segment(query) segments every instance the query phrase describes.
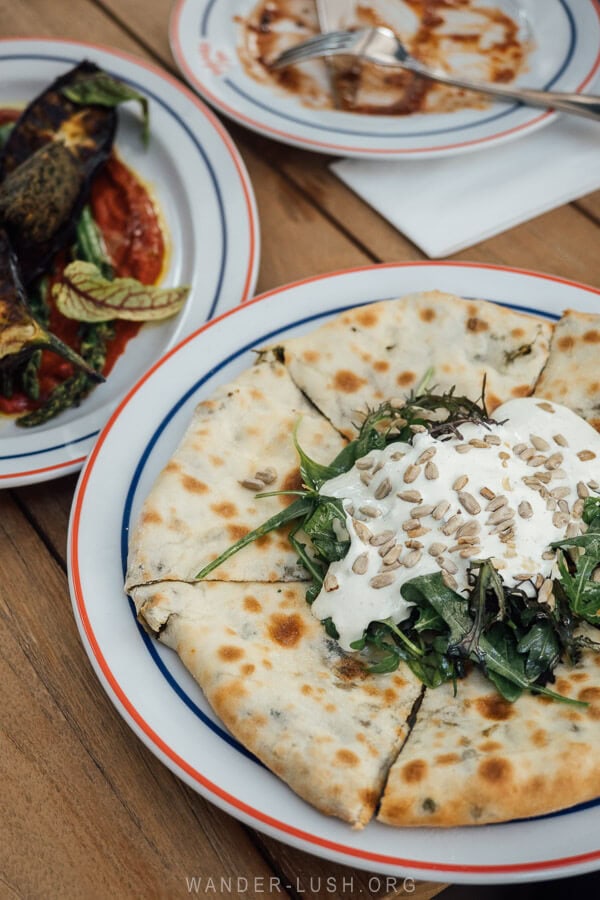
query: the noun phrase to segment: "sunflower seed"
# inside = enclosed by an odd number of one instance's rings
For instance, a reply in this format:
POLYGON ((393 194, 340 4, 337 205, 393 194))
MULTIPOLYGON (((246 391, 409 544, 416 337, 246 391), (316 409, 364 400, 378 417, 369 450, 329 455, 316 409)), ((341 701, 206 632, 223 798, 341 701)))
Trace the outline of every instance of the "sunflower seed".
POLYGON ((377 462, 372 471, 373 475, 380 471, 383 467, 385 463, 381 460, 377 462))
POLYGON ((406 468, 404 473, 403 480, 406 483, 410 483, 414 482, 421 472, 421 467, 411 464, 406 468))
POLYGON ((536 474, 537 479, 541 482, 546 484, 550 482, 553 477, 566 477, 566 473, 562 470, 557 469, 553 472, 548 472, 538 471, 536 474))
POLYGON ((566 538, 572 538, 578 536, 580 532, 579 525, 575 522, 570 522, 566 530, 565 534, 566 538))
POLYGON ((357 460, 355 464, 357 469, 362 470, 366 470, 372 468, 374 464, 374 458, 364 457, 357 460))
POLYGON ((464 559, 470 558, 479 553, 480 549, 480 545, 463 549, 459 552, 459 556, 464 559))
POLYGON ((580 480, 577 484, 577 494, 580 499, 586 499, 589 495, 589 490, 585 483, 580 480))
POLYGON ((600 487, 599 483, 594 480, 592 480, 587 482, 587 486, 592 490, 597 491, 600 487))
POLYGON ((542 559, 547 560, 553 560, 555 557, 555 553, 552 549, 547 551, 542 552, 542 559))
POLYGON ((585 502, 583 498, 579 498, 573 505, 572 514, 574 518, 581 518, 583 512, 584 506, 584 502, 585 502))
POLYGON ((392 488, 392 484, 389 478, 384 478, 382 482, 379 484, 374 493, 375 499, 382 499, 388 496, 391 492, 392 488))
POLYGON ((536 456, 536 452, 534 448, 528 447, 519 454, 520 458, 526 462, 532 458, 536 456))
POLYGON ((528 445, 526 443, 520 442, 512 447, 513 452, 515 455, 519 455, 528 449, 528 445))
POLYGON ((559 528, 563 527, 567 525, 569 521, 569 514, 562 511, 558 511, 553 514, 552 520, 554 527, 559 528))
POLYGON ((521 501, 518 507, 518 512, 521 517, 527 519, 532 517, 533 513, 533 509, 531 505, 528 501, 521 501))
POLYGON ((456 579, 450 574, 444 571, 443 570, 442 575, 443 580, 447 587, 455 590, 458 586, 456 579))
POLYGON ((442 569, 452 575, 458 571, 458 567, 454 561, 449 559, 445 559, 441 561, 440 565, 442 569))
POLYGON ((476 520, 471 520, 460 526, 456 533, 456 537, 459 538, 476 535, 480 532, 480 523, 476 520))
POLYGON ((457 453, 461 453, 463 454, 468 452, 473 448, 468 444, 462 443, 464 444, 457 444, 454 448, 457 453))
POLYGON ((427 431, 426 427, 422 425, 419 424, 409 425, 411 431, 416 434, 419 433, 423 433, 427 431))
POLYGON ((511 517, 508 517, 497 523, 495 525, 489 532, 492 535, 501 533, 509 527, 510 527, 514 524, 513 520, 514 512, 513 512, 511 517))
POLYGON ((538 454, 532 457, 527 460, 527 465, 531 467, 538 467, 542 465, 547 463, 547 457, 538 454))
POLYGON ((395 451, 397 452, 392 453, 390 458, 395 461, 399 461, 399 460, 403 459, 406 454, 400 451, 395 451))
POLYGON ((380 557, 384 558, 396 545, 395 540, 392 540, 380 547, 378 551, 380 557))
POLYGON ((450 507, 450 503, 444 500, 439 502, 432 512, 432 517, 437 521, 441 520, 446 513, 450 507))
POLYGON ((442 532, 446 535, 452 535, 457 529, 460 525, 462 521, 462 517, 460 514, 456 514, 449 519, 441 529, 442 532))
POLYGON ((555 488, 550 491, 551 496, 558 500, 562 499, 568 496, 571 492, 571 487, 563 486, 561 487, 555 488))
POLYGON ((369 485, 373 478, 373 474, 367 471, 363 471, 360 475, 360 480, 365 486, 369 485))
POLYGON ((416 507, 411 510, 411 514, 413 518, 422 518, 429 515, 434 511, 435 507, 432 505, 422 505, 416 507))
POLYGON ((563 498, 562 498, 558 500, 558 506, 559 510, 565 513, 569 513, 570 512, 570 508, 568 502, 563 498))
POLYGON ((582 461, 588 461, 592 460, 596 458, 596 454, 591 451, 586 449, 581 451, 576 454, 578 458, 582 461))
POLYGON ((493 512, 508 504, 508 498, 503 495, 498 495, 493 498, 486 506, 486 511, 493 512))
POLYGON ((489 449, 490 445, 482 439, 475 438, 469 440, 469 444, 473 447, 483 449, 489 449))
POLYGON ((595 583, 596 583, 600 582, 600 567, 597 567, 593 572, 591 578, 591 580, 595 583))
POLYGON ((534 584, 537 590, 541 587, 544 581, 544 577, 540 574, 539 574, 537 575, 536 575, 534 580, 534 584))
POLYGON ((357 556, 352 565, 352 571, 360 575, 365 574, 367 570, 368 566, 368 553, 363 553, 357 556))
POLYGON ((434 480, 439 477, 439 473, 438 469, 436 465, 433 461, 429 460, 425 466, 425 477, 429 480, 434 480))
POLYGON ((569 446, 567 439, 560 433, 553 435, 554 442, 560 446, 565 447, 569 446))
POLYGON ((493 445, 500 445, 502 442, 500 437, 496 435, 489 434, 489 435, 484 436, 483 440, 488 444, 493 445))
POLYGON ((459 491, 466 486, 467 482, 468 484, 469 479, 468 475, 464 474, 458 477, 454 482, 452 486, 454 491, 459 491))
POLYGON ((551 497, 549 497, 546 501, 546 509, 549 511, 553 511, 557 509, 558 507, 558 502, 555 498, 551 497))
POLYGON ((332 573, 328 572, 325 577, 323 584, 326 592, 331 592, 336 590, 340 587, 336 577, 332 573))
POLYGON ((540 451, 546 451, 550 450, 550 444, 544 439, 540 436, 534 434, 530 434, 529 439, 534 448, 540 451))
POLYGON ((380 571, 383 573, 394 571, 402 567, 402 563, 400 560, 397 560, 389 564, 383 563, 380 571))
POLYGON ((554 408, 550 403, 544 402, 538 402, 536 405, 541 409, 545 411, 550 413, 554 413, 555 412, 554 408))
POLYGON ((416 530, 420 527, 420 521, 411 518, 402 523, 402 529, 408 532, 416 530))
POLYGON ((245 488, 252 491, 261 491, 265 487, 265 483, 263 481, 256 478, 250 478, 239 481, 240 485, 245 488))
POLYGON ((405 547, 411 549, 422 549, 423 545, 420 541, 410 539, 412 540, 405 541, 405 547))
POLYGON ((484 497, 484 499, 490 501, 494 499, 496 495, 492 490, 487 487, 484 487, 479 490, 480 495, 484 497))
POLYGON ((267 467, 263 470, 258 471, 255 473, 255 477, 263 481, 265 485, 269 485, 275 482, 277 478, 277 471, 272 467, 267 467))
POLYGON ((424 527, 420 527, 410 531, 410 535, 411 539, 417 537, 424 535, 430 532, 430 529, 424 527))
POLYGON ((359 507, 359 512, 364 515, 370 518, 376 518, 381 516, 381 511, 376 508, 372 506, 366 505, 368 506, 363 506, 359 507))
POLYGON ((471 493, 464 491, 458 491, 458 497, 459 501, 466 511, 471 514, 475 515, 481 512, 481 507, 478 501, 471 493))
POLYGON ((395 575, 391 572, 386 572, 377 575, 370 579, 369 583, 372 588, 379 589, 385 587, 393 583, 395 579, 395 575))
POLYGON ((420 465, 425 463, 433 457, 436 453, 436 447, 431 447, 422 452, 416 461, 417 464, 420 465))
POLYGON ((430 545, 428 549, 428 553, 432 556, 439 556, 447 549, 447 545, 439 542, 435 542, 430 545))
POLYGON ((548 579, 545 579, 538 593, 538 602, 543 603, 549 602, 552 594, 553 584, 552 580, 548 579))
POLYGON ((403 563, 405 567, 410 568, 414 567, 420 560, 422 556, 422 550, 413 550, 403 559, 403 563))
POLYGON ((379 547, 389 542, 395 536, 395 532, 391 530, 384 530, 384 531, 372 536, 370 540, 371 545, 379 547))
POLYGON ((550 471, 555 470, 559 468, 563 461, 563 455, 560 453, 555 453, 548 457, 545 461, 545 468, 550 471))
POLYGON ((363 542, 368 543, 372 538, 372 534, 369 528, 362 522, 354 518, 353 517, 352 521, 354 529, 357 535, 363 542))
POLYGON ((396 496, 405 501, 411 503, 422 503, 422 496, 418 491, 414 490, 410 490, 408 491, 404 491, 398 492, 396 496))

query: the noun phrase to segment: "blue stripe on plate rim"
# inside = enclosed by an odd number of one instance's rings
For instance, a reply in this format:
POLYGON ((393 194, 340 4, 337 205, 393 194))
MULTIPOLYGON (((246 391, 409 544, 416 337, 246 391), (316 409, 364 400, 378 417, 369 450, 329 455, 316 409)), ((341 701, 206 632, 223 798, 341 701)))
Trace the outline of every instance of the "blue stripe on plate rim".
MULTIPOLYGON (((158 440, 179 410, 207 381, 232 362, 255 347, 269 341, 292 328, 315 322, 323 318, 342 313, 359 305, 371 305, 358 303, 346 305, 298 319, 263 335, 242 346, 205 372, 179 399, 165 415, 147 443, 135 468, 124 503, 121 528, 121 564, 124 579, 127 566, 128 537, 131 520, 132 508, 139 483, 147 462, 158 440)), ((261 767, 266 768, 263 763, 202 710, 197 705, 177 681, 158 652, 157 643, 138 623, 133 602, 129 600, 131 612, 140 636, 152 660, 171 688, 196 717, 217 736, 238 752, 261 767)), ((530 817, 527 821, 563 816, 600 805, 600 798, 542 816, 530 817)), ((491 301, 517 311, 545 317, 555 322, 560 316, 544 311, 506 302, 491 301)), ((370 301, 374 303, 392 297, 370 301)))
MULTIPOLYGON (((249 103, 286 121, 319 131, 358 137, 373 138, 385 140, 396 140, 400 138, 423 138, 466 131, 502 119, 511 114, 524 104, 511 104, 497 113, 486 118, 479 118, 471 123, 439 129, 426 130, 409 134, 405 132, 383 133, 374 130, 366 131, 340 128, 316 122, 288 114, 265 103, 250 94, 230 78, 224 78, 223 83, 249 103)), ((569 45, 565 58, 553 76, 542 86, 542 90, 550 90, 568 67, 575 53, 577 45, 577 28, 574 16, 569 5, 570 0, 557 0, 565 13, 569 29, 569 45)), ((208 0, 200 25, 200 38, 208 39, 209 19, 217 0, 208 0)))
MULTIPOLYGON (((217 285, 207 316, 206 321, 213 317, 221 294, 228 251, 228 235, 222 193, 213 167, 201 143, 184 119, 164 100, 148 88, 146 84, 113 72, 115 76, 130 84, 150 98, 171 115, 187 134, 198 151, 208 171, 215 193, 220 215, 220 224, 223 250, 217 285)), ((73 65, 80 61, 81 56, 61 55, 53 53, 14 53, 2 54, 0 44, 0 64, 7 60, 23 60, 60 62, 73 65)), ((99 433, 99 429, 82 437, 34 451, 0 456, 0 461, 25 458, 51 452, 72 446, 85 440, 95 438, 99 433)), ((87 52, 91 48, 81 48, 87 52)))

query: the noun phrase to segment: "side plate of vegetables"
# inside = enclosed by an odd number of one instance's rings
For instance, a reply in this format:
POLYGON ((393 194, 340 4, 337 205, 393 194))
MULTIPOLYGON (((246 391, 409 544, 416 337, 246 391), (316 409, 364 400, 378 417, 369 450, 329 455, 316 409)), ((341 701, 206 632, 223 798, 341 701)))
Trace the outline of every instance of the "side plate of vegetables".
POLYGON ((258 232, 254 199, 245 169, 227 134, 200 101, 160 70, 134 58, 90 46, 58 41, 0 40, 0 488, 56 477, 81 467, 100 429, 123 394, 168 349, 215 314, 246 300, 253 292, 258 258, 258 232))

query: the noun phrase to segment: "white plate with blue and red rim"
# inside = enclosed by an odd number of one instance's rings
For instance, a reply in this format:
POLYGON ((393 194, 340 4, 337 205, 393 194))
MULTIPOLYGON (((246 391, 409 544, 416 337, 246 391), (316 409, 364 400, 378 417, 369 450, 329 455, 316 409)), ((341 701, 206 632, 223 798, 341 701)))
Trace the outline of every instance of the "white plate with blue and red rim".
MULTIPOLYGON (((238 54, 239 31, 236 19, 247 16, 257 0, 177 0, 171 19, 170 32, 172 52, 187 81, 214 107, 244 126, 282 142, 323 153, 359 158, 398 159, 432 158, 472 151, 521 137, 553 121, 557 114, 512 103, 494 103, 484 109, 459 109, 451 113, 415 113, 403 116, 359 115, 334 109, 312 109, 302 105, 301 99, 248 76, 238 54)), ((516 10, 532 44, 525 70, 515 84, 548 90, 582 92, 590 85, 600 66, 600 0, 509 0, 498 0, 482 5, 516 10)))
POLYGON ((554 320, 568 307, 588 312, 598 311, 600 290, 553 277, 519 270, 474 264, 418 262, 377 266, 320 276, 274 290, 203 326, 163 357, 130 391, 105 426, 80 476, 71 514, 68 544, 69 579, 73 606, 83 643, 99 679, 119 713, 151 751, 191 787, 236 818, 284 842, 330 860, 398 876, 468 883, 493 883, 548 879, 584 873, 600 867, 600 799, 544 817, 487 826, 449 829, 395 829, 373 822, 360 832, 311 808, 240 745, 219 721, 174 652, 158 644, 140 628, 123 589, 129 531, 157 474, 170 458, 186 428, 196 404, 253 363, 252 349, 286 337, 307 332, 348 307, 422 290, 439 289, 469 297, 483 298, 554 320))
POLYGON ((19 428, 11 417, 0 416, 0 487, 9 487, 55 478, 80 469, 102 428, 122 396, 163 353, 215 315, 248 300, 253 294, 259 262, 259 227, 253 190, 244 165, 229 135, 211 111, 191 91, 155 65, 120 51, 68 40, 4 39, 0 41, 0 107, 24 106, 60 75, 85 58, 92 61, 148 96, 150 109, 150 140, 147 148, 142 144, 136 109, 121 107, 115 146, 120 158, 149 185, 158 204, 168 243, 168 263, 161 282, 166 285, 191 284, 190 296, 182 312, 171 320, 145 325, 117 362, 106 382, 95 389, 78 408, 71 408, 46 424, 29 429, 19 428))

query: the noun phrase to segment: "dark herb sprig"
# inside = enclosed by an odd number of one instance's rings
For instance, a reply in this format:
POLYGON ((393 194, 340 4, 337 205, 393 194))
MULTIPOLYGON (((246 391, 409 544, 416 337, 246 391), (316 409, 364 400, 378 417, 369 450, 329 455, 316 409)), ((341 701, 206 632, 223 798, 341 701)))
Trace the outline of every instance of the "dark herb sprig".
POLYGON ((560 575, 560 586, 566 597, 574 615, 584 619, 592 625, 600 626, 600 581, 594 580, 594 573, 600 565, 600 497, 588 497, 584 503, 582 518, 588 528, 585 534, 555 542, 551 546, 559 550, 557 558, 560 575), (564 550, 578 548, 568 558, 564 550))

